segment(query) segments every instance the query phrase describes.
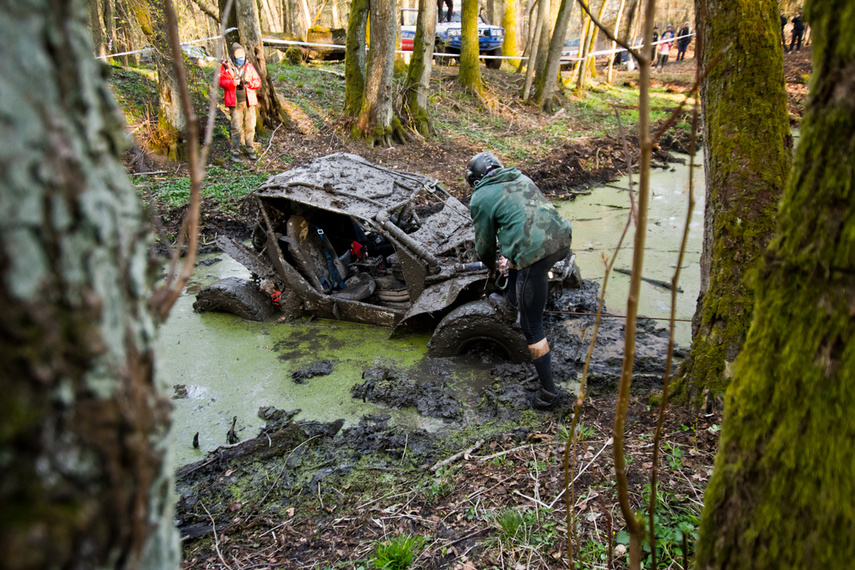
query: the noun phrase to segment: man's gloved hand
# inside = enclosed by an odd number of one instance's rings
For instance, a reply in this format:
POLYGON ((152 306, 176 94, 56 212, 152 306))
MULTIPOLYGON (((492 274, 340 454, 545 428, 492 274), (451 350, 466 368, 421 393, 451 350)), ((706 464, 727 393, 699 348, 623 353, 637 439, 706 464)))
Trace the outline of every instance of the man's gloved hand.
POLYGON ((503 275, 507 275, 511 264, 509 260, 503 256, 499 256, 498 265, 498 271, 503 275))

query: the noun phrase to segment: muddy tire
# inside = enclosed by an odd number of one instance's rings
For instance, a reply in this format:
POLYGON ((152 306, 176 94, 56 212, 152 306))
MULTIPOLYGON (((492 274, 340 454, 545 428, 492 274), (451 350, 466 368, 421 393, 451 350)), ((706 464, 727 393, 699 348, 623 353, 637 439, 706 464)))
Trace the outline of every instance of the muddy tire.
POLYGON ((527 362, 530 358, 526 343, 518 326, 503 318, 497 310, 486 300, 479 300, 460 306, 445 316, 436 328, 432 337, 428 343, 428 355, 437 357, 458 356, 474 351, 489 350, 512 362, 527 362))
POLYGON ((245 320, 260 322, 266 320, 279 313, 270 296, 260 290, 257 284, 251 281, 234 277, 229 277, 218 281, 202 289, 197 295, 193 307, 195 312, 224 312, 236 315, 245 320))

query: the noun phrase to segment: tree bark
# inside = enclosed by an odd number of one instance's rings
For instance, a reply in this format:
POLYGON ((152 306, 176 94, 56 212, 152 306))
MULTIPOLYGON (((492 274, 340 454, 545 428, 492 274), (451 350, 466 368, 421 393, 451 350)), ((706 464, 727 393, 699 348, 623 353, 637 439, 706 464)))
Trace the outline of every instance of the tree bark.
POLYGON ((409 123, 410 127, 424 136, 428 136, 431 131, 431 123, 427 110, 428 106, 429 84, 435 40, 436 17, 434 0, 419 0, 419 12, 412 56, 405 85, 405 104, 409 117, 409 123))
POLYGON ((553 112, 553 97, 554 89, 559 79, 560 60, 570 18, 575 0, 561 0, 555 27, 549 47, 549 51, 544 72, 536 79, 536 100, 546 112, 553 112))
POLYGON ((505 33, 502 49, 503 56, 508 57, 514 57, 518 55, 517 34, 517 15, 516 0, 505 0, 502 23, 505 33))
POLYGON ((95 48, 94 52, 98 56, 105 56, 108 52, 106 44, 106 39, 104 29, 101 23, 99 0, 88 0, 89 14, 89 29, 95 48))
POLYGON ((531 49, 529 53, 529 58, 526 67, 526 75, 521 98, 524 102, 529 99, 531 88, 536 71, 536 61, 538 60, 541 44, 538 39, 541 35, 543 27, 547 25, 546 20, 548 16, 549 5, 548 0, 538 0, 538 10, 536 22, 533 27, 530 36, 531 49))
POLYGON ((258 129, 264 128, 271 129, 275 128, 280 121, 289 129, 293 129, 294 125, 281 103, 276 93, 275 88, 266 66, 259 16, 254 0, 236 0, 235 5, 237 14, 238 26, 241 41, 250 60, 256 68, 262 80, 262 88, 257 92, 258 104, 257 112, 259 117, 258 129))
POLYGON ((4 364, 0 379, 0 514, 0 549, 3 568, 177 568, 181 557, 173 522, 173 486, 167 436, 171 404, 155 383, 152 342, 156 331, 145 300, 150 281, 147 272, 148 232, 135 189, 128 180, 119 157, 125 142, 123 123, 103 76, 102 64, 92 58, 93 48, 87 29, 85 1, 51 2, 44 0, 9 0, 0 25, 0 72, 4 77, 19 76, 26 89, 5 89, 0 152, 2 203, 0 216, 0 328, 4 364))
MULTIPOLYGON (((850 568, 855 552, 852 533, 855 528, 855 372, 855 214, 855 83, 851 80, 855 62, 855 36, 849 16, 855 13, 853 0, 814 0, 805 4, 805 15, 814 32, 812 81, 794 165, 778 211, 778 225, 758 273, 754 318, 727 393, 727 404, 715 470, 707 489, 697 554, 698 568, 850 568)), ((776 2, 766 9, 771 44, 779 42, 776 2)), ((706 16, 715 21, 718 10, 711 9, 706 16)))
MULTIPOLYGON (((620 0, 620 5, 618 10, 615 24, 613 34, 614 37, 618 37, 620 32, 620 26, 626 0, 620 0)), ((611 86, 613 79, 613 70, 615 55, 617 54, 609 54, 607 78, 607 83, 611 86)), ((616 50, 616 42, 612 41, 611 44, 611 49, 616 50)))
POLYGON ((544 6, 539 10, 543 18, 539 36, 535 40, 538 44, 534 69, 536 77, 542 75, 545 69, 549 50, 552 26, 551 12, 552 0, 539 0, 544 6))
POLYGON ((158 125, 157 129, 158 135, 154 143, 158 152, 175 161, 185 160, 187 156, 187 143, 185 135, 187 120, 180 103, 178 82, 174 67, 174 61, 168 41, 168 34, 162 4, 155 0, 139 3, 136 11, 141 29, 149 41, 158 77, 158 125))
POLYGON ((460 69, 458 80, 460 86, 483 97, 483 84, 480 72, 478 33, 477 29, 478 21, 478 0, 462 0, 461 19, 461 46, 460 69))
POLYGON ((702 86, 703 116, 706 140, 705 150, 706 192, 704 244, 701 262, 701 296, 693 325, 693 342, 689 358, 684 362, 679 373, 690 399, 698 405, 706 392, 713 396, 722 394, 732 373, 731 366, 742 347, 751 321, 754 298, 752 274, 768 243, 774 226, 777 205, 790 167, 792 140, 789 128, 776 2, 772 0, 743 0, 727 3, 716 0, 699 0, 698 14, 706 9, 706 17, 699 31, 704 47, 701 69, 707 69, 721 52, 721 58, 708 74, 702 86))
POLYGON ((394 67, 396 35, 395 12, 395 0, 372 0, 370 14, 371 41, 366 69, 365 96, 356 126, 359 135, 367 140, 371 145, 392 146, 393 141, 406 142, 406 135, 400 122, 393 112, 393 87, 392 83, 394 67))
POLYGON ((366 42, 366 34, 369 11, 369 0, 353 0, 350 10, 346 42, 345 69, 345 91, 344 114, 355 118, 361 111, 365 96, 366 52, 365 48, 366 42))

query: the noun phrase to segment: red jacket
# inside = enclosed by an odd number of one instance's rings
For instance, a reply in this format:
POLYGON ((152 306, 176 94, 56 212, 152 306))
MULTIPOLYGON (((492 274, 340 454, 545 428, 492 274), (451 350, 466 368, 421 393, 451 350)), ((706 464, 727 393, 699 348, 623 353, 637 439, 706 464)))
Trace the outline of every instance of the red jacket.
POLYGON ((247 106, 257 106, 257 99, 255 91, 259 89, 262 83, 259 75, 252 64, 248 60, 242 68, 238 68, 230 61, 224 61, 220 68, 219 75, 219 84, 225 91, 225 100, 224 102, 226 107, 234 107, 236 103, 236 94, 237 78, 242 76, 246 88, 247 106))

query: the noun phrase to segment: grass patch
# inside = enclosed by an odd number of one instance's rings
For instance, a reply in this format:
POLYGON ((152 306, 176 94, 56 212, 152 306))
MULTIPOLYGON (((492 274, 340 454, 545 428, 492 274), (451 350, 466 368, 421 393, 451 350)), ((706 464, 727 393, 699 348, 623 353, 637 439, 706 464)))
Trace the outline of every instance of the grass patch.
MULTIPOLYGON (((209 168, 205 179, 202 184, 202 199, 216 200, 220 203, 224 211, 234 211, 239 201, 268 178, 268 174, 248 172, 241 164, 230 170, 214 167, 209 168)), ((171 207, 180 207, 189 202, 190 192, 190 180, 187 176, 169 180, 147 182, 144 178, 138 185, 148 190, 153 197, 171 207)))

